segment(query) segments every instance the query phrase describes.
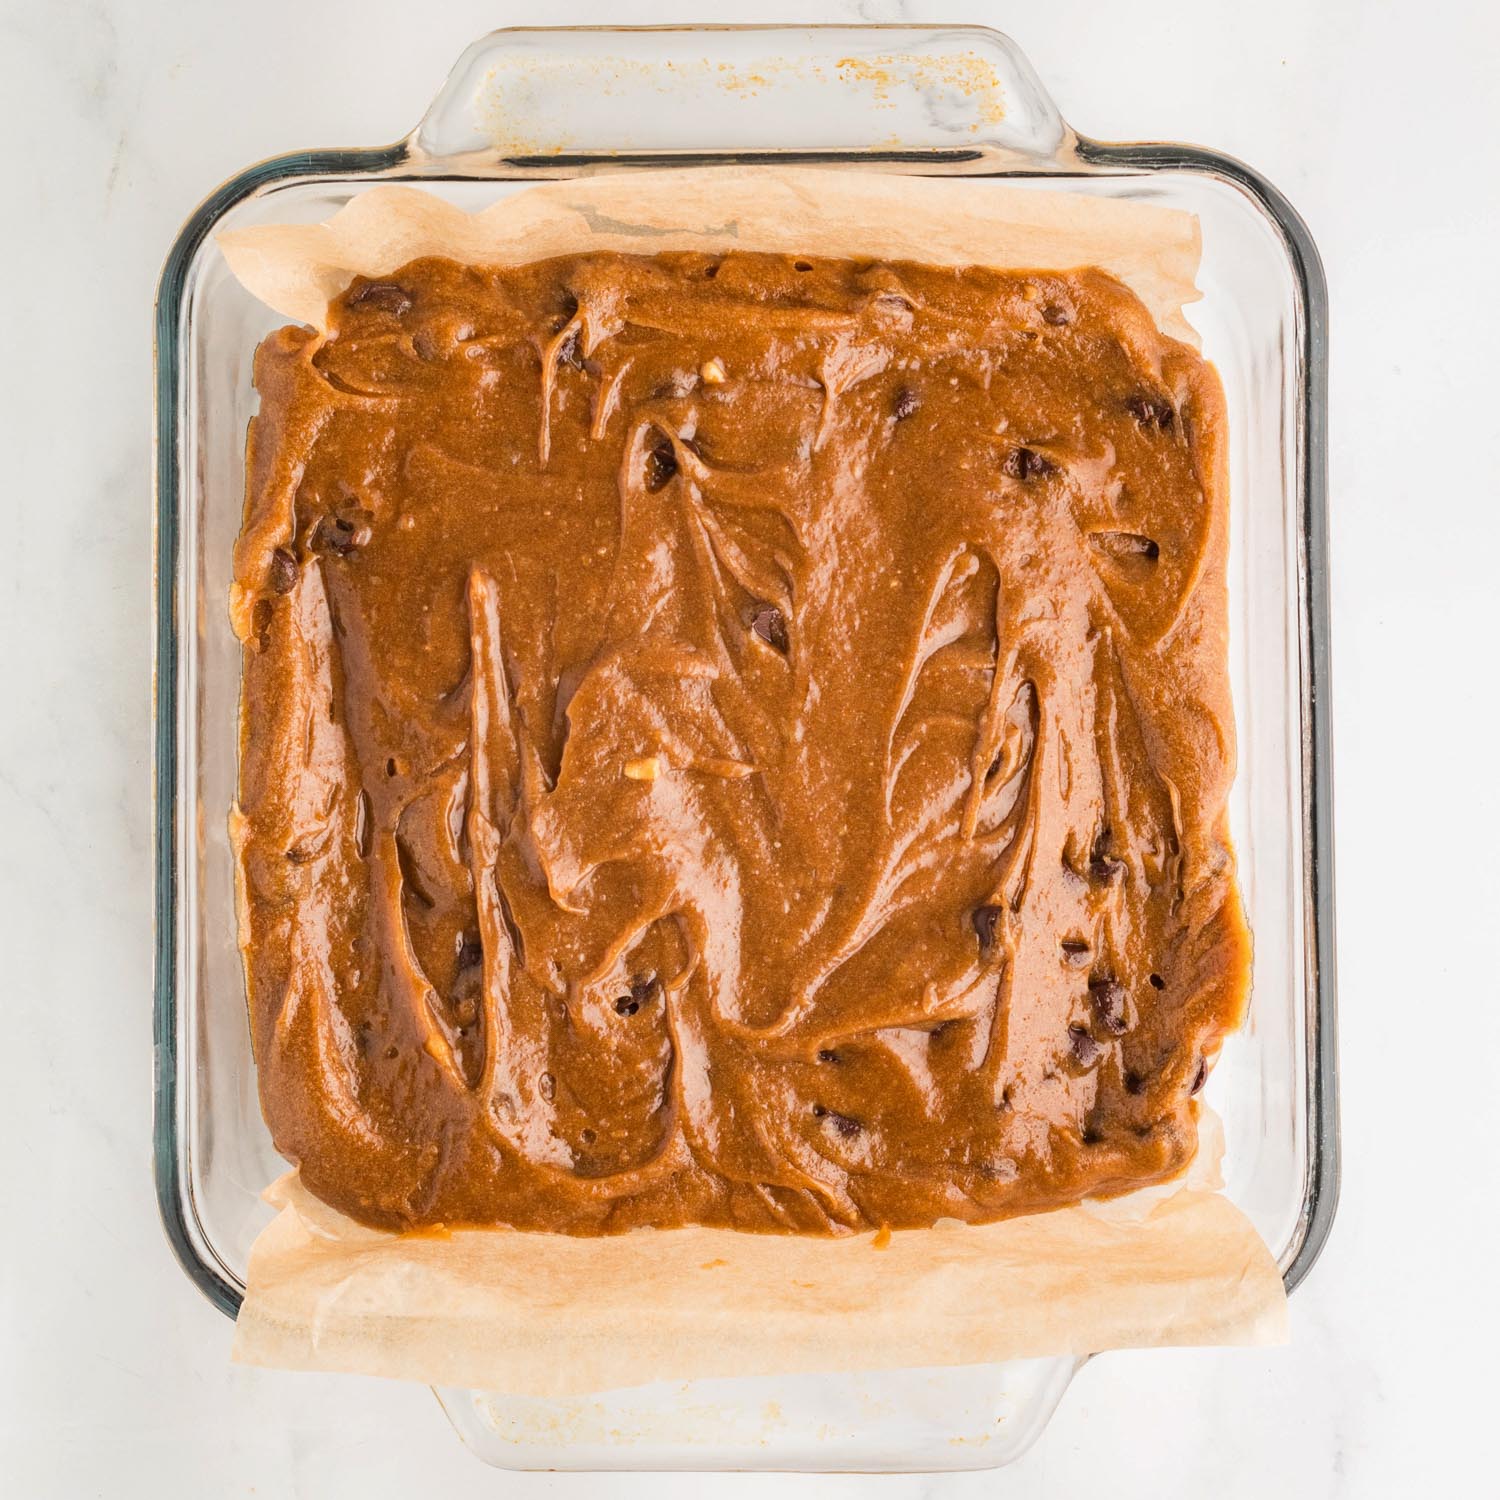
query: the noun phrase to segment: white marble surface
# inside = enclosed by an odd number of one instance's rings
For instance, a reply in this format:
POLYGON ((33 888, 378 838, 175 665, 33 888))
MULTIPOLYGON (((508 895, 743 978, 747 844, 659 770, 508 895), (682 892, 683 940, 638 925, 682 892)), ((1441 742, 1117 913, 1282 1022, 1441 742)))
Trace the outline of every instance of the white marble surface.
MULTIPOLYGON (((851 3, 829 8, 847 19, 985 18, 1015 34, 1076 124, 1101 137, 1200 140, 1251 161, 1285 189, 1310 222, 1326 260, 1333 304, 1332 472, 1345 1191, 1331 1246, 1291 1307, 1295 1341, 1285 1351, 1115 1354, 1086 1369, 1038 1447, 1012 1471, 951 1481, 951 1493, 1035 1495, 1393 1496, 1494 1493, 1488 1447, 1497 1305, 1493 1082, 1500 1006, 1495 577, 1500 560, 1494 227, 1500 223, 1491 81, 1500 30, 1487 4, 1205 0, 1189 6, 851 3)), ((479 1494, 695 1494, 701 1481, 515 1479, 481 1468, 460 1449, 427 1391, 379 1382, 262 1373, 230 1367, 228 1326, 173 1264, 158 1226, 148 1167, 151 925, 149 896, 150 308, 157 268, 180 221, 206 190, 251 160, 297 146, 386 141, 413 122, 461 47, 490 26, 516 20, 687 20, 722 8, 706 5, 264 0, 237 7, 159 0, 98 4, 0 0, 0 114, 10 162, 0 244, 3 561, 0 570, 0 1002, 7 1065, 0 1074, 0 1166, 10 1186, 0 1230, 0 1495, 147 1497, 479 1494)), ((723 1495, 926 1495, 934 1481, 738 1478, 715 1484, 723 1495)), ((809 18, 806 6, 763 4, 746 13, 760 20, 809 18)))

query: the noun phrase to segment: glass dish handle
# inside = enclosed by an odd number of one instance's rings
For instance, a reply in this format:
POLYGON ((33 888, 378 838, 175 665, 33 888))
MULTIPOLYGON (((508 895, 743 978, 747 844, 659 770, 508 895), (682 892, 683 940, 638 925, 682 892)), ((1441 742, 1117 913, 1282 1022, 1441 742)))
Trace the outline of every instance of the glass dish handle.
POLYGON ((759 28, 509 29, 492 32, 467 49, 405 147, 417 171, 507 169, 569 165, 726 152, 757 156, 841 153, 980 160, 1044 171, 1067 166, 1076 141, 1029 63, 1009 37, 979 26, 778 26, 759 28))

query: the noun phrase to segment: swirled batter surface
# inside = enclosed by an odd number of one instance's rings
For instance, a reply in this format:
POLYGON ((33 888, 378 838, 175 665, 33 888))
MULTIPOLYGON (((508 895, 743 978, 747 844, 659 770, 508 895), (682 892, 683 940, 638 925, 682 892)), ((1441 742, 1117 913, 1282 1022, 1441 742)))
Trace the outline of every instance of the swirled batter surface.
POLYGON ((1132 293, 1100 271, 1017 274, 769 256, 595 254, 494 271, 429 260, 351 287, 332 307, 327 335, 285 327, 262 345, 232 612, 245 649, 240 804, 232 820, 241 873, 241 925, 262 1104, 276 1142, 321 1197, 365 1222, 396 1228, 465 1221, 585 1234, 692 1223, 811 1232, 1000 1218, 1159 1180, 1181 1170, 1196 1146, 1194 1094, 1246 995, 1249 953, 1223 811, 1234 758, 1225 647, 1225 430, 1217 377, 1193 351, 1161 335, 1132 293))

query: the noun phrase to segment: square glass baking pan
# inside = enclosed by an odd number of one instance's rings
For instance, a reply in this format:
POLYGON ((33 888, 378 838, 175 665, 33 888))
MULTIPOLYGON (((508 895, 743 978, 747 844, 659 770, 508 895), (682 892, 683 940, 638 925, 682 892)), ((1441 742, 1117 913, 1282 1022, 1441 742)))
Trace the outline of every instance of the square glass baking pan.
MULTIPOLYGON (((959 178, 1004 177, 1034 189, 1142 199, 1196 213, 1203 228, 1202 299, 1187 310, 1226 387, 1231 429, 1231 671, 1241 758, 1230 813, 1256 950, 1250 1021, 1226 1046, 1207 1091, 1227 1126, 1227 1189, 1273 1249, 1290 1290, 1305 1276, 1329 1231, 1338 1185, 1325 505, 1326 293, 1318 256, 1300 219, 1276 190, 1238 161, 1183 145, 1102 145, 1070 130, 1016 46, 985 28, 857 27, 507 30, 483 38, 463 56, 416 132, 389 148, 300 152, 252 167, 216 191, 185 224, 161 275, 156 321, 157 429, 155 1172, 163 1223, 179 1261, 206 1296, 232 1317, 241 1301, 249 1246, 269 1215, 258 1195, 283 1169, 259 1114, 237 943, 227 816, 234 794, 240 657, 226 614, 232 544, 240 521, 252 349, 281 320, 239 287, 213 243, 219 229, 255 223, 322 220, 374 182, 412 182, 474 210, 534 180, 613 171, 768 161, 834 164, 959 178)), ((568 1401, 523 1400, 463 1390, 438 1393, 463 1438, 487 1461, 515 1468, 753 1468, 917 1471, 998 1466, 1017 1456, 1044 1426, 1079 1361, 1060 1357, 989 1366, 650 1386, 568 1401)))

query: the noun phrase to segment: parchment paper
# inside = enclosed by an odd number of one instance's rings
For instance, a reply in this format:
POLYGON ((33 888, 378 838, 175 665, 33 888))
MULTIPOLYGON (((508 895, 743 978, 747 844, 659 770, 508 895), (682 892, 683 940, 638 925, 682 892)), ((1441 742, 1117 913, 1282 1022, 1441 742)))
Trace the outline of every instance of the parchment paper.
MULTIPOLYGON (((365 1228, 319 1202, 292 1172, 266 1194, 279 1213, 254 1244, 233 1355, 244 1363, 373 1374, 520 1394, 563 1396, 676 1379, 986 1363, 1013 1358, 1173 1344, 1265 1344, 1286 1338, 1284 1286, 1270 1253, 1245 1216, 1217 1190, 1222 1135, 1205 1110, 1196 1162, 1180 1183, 1004 1223, 826 1239, 691 1228, 585 1239, 494 1230, 401 1236, 365 1228)), ((744 249, 1039 269, 1100 265, 1127 282, 1170 334, 1196 342, 1180 308, 1195 295, 1199 232, 1193 216, 1139 203, 1033 191, 991 181, 927 179, 831 169, 711 168, 615 175, 535 186, 473 216, 417 189, 374 187, 322 225, 255 226, 219 236, 228 264, 248 289, 285 317, 323 327, 328 303, 355 275, 382 276, 423 255, 499 266, 584 250, 744 249)))
POLYGON ((421 256, 444 256, 473 264, 510 265, 588 249, 646 254, 675 250, 723 251, 732 248, 956 265, 1063 269, 1093 265, 1117 274, 1142 299, 1164 331, 1197 347, 1197 337, 1180 310, 1199 295, 1194 284, 1200 250, 1199 223, 1194 215, 1144 203, 1031 190, 988 179, 953 180, 820 168, 742 167, 665 170, 540 184, 472 215, 419 189, 391 186, 372 187, 323 224, 254 226, 225 232, 217 240, 233 272, 256 296, 287 317, 322 329, 328 304, 356 275, 381 276, 421 256))

